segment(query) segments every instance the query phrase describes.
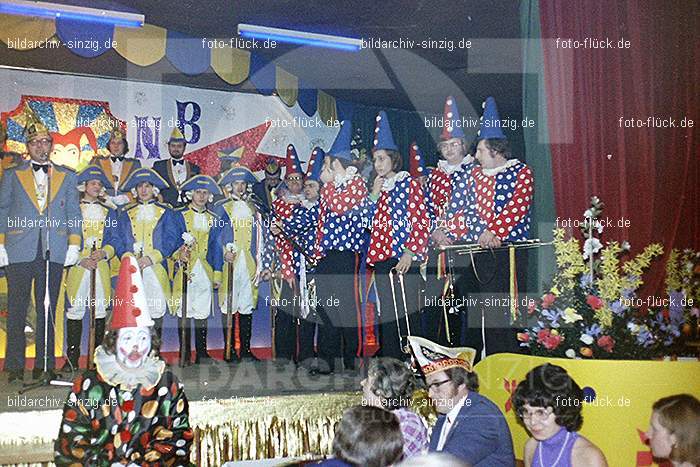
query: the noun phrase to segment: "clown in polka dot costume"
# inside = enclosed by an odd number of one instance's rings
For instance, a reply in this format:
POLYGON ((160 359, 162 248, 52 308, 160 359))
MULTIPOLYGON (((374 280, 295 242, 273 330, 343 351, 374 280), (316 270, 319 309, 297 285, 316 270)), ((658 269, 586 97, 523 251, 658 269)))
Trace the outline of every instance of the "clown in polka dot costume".
POLYGON ((482 126, 479 131, 476 155, 479 165, 472 168, 471 172, 476 200, 477 212, 487 232, 480 240, 483 246, 499 246, 499 242, 514 242, 527 240, 529 236, 530 220, 530 210, 534 189, 534 180, 532 172, 528 166, 519 160, 510 158, 510 150, 505 136, 500 128, 493 125, 485 125, 484 122, 495 122, 499 121, 495 100, 491 96, 484 102, 484 115, 482 119, 482 126), (485 239, 493 235, 497 238, 485 239))
POLYGON ((158 350, 151 346, 153 320, 147 311, 147 298, 136 258, 128 253, 122 259, 115 295, 115 303, 110 331, 95 352, 96 369, 84 372, 75 379, 64 406, 60 428, 54 447, 55 455, 54 461, 57 466, 80 465, 109 467, 115 464, 131 466, 190 466, 190 449, 194 435, 190 426, 188 402, 183 386, 157 355, 158 350))
POLYGON ((376 288, 379 299, 380 351, 382 356, 402 358, 402 344, 397 326, 401 326, 401 336, 409 335, 403 316, 407 312, 401 307, 394 308, 393 296, 399 296, 400 288, 392 295, 392 286, 389 276, 395 270, 405 282, 407 306, 410 321, 417 322, 419 307, 417 299, 420 286, 419 263, 425 258, 428 242, 429 229, 424 195, 420 182, 405 171, 399 171, 402 164, 402 158, 394 141, 386 114, 383 110, 377 117, 372 152, 376 177, 374 181, 371 196, 376 202, 367 257, 368 265, 374 267, 376 288))
POLYGON ((451 95, 445 102, 444 119, 448 124, 444 127, 438 147, 443 157, 438 163, 438 167, 430 172, 427 189, 428 207, 433 239, 438 245, 453 243, 467 243, 475 240, 483 227, 474 209, 476 202, 471 173, 474 166, 474 159, 467 154, 462 128, 456 123, 460 119, 455 99, 451 95))

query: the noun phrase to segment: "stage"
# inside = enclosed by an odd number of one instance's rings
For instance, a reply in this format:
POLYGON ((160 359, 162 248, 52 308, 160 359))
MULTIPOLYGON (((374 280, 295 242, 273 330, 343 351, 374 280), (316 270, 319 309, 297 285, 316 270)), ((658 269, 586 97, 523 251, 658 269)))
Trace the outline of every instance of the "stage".
MULTIPOLYGON (((195 429, 192 461, 201 466, 221 466, 225 461, 295 456, 311 452, 329 453, 332 440, 334 425, 344 409, 361 401, 359 390, 362 372, 310 376, 307 370, 292 364, 280 365, 270 361, 249 361, 233 364, 215 361, 210 364, 193 365, 183 369, 173 365, 169 367, 184 383, 190 406, 190 423, 195 429)), ((59 430, 62 411, 69 389, 60 386, 35 389, 20 395, 21 385, 8 385, 4 377, 0 392, 0 465, 44 463, 53 460, 53 442, 59 430)))

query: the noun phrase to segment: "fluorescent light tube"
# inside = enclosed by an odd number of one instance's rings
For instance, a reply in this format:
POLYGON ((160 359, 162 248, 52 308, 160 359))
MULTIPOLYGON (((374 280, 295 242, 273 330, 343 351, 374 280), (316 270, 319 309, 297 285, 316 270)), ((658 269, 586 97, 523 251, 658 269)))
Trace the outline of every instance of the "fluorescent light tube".
POLYGON ((285 29, 253 25, 241 23, 238 26, 238 34, 243 37, 264 40, 268 39, 280 42, 321 47, 332 48, 351 51, 357 51, 361 49, 362 43, 361 39, 352 38, 285 29))
POLYGON ((65 18, 74 20, 107 24, 123 27, 142 27, 144 23, 145 19, 144 15, 132 13, 68 5, 37 1, 17 0, 0 0, 0 13, 15 15, 33 16, 53 19, 60 18, 65 18))

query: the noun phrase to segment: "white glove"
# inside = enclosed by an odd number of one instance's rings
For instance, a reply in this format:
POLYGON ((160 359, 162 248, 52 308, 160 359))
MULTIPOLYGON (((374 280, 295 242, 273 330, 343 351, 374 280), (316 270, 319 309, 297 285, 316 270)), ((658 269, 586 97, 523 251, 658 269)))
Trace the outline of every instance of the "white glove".
POLYGON ((8 265, 9 263, 9 258, 6 250, 4 246, 5 245, 0 245, 0 267, 4 267, 8 265))
POLYGON ((80 251, 78 245, 69 245, 67 250, 65 259, 64 266, 71 266, 77 263, 80 258, 80 251))
POLYGON ((123 194, 125 195, 109 196, 108 199, 118 206, 120 206, 128 203, 129 199, 128 195, 123 194))

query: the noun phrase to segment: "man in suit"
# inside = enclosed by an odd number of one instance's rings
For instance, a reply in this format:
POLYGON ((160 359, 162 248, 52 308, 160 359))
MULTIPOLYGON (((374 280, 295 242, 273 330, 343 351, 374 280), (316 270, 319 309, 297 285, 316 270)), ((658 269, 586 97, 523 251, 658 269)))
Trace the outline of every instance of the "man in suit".
POLYGON ((183 134, 178 127, 175 127, 172 132, 167 144, 169 153, 171 157, 168 159, 156 161, 153 166, 156 173, 167 182, 168 186, 160 192, 160 197, 162 201, 168 204, 173 208, 177 208, 186 205, 187 203, 182 196, 181 186, 193 176, 200 173, 199 167, 185 160, 184 155, 186 147, 186 141, 183 134))
POLYGON ((24 331, 32 281, 34 282, 34 300, 37 310, 35 330, 36 357, 33 375, 34 379, 42 377, 51 378, 55 367, 54 346, 55 313, 63 267, 75 264, 78 260, 81 240, 81 215, 78 196, 76 174, 71 170, 51 163, 49 159, 53 144, 51 134, 28 106, 25 110, 25 134, 30 160, 7 170, 0 183, 0 267, 6 267, 8 287, 7 345, 5 367, 9 371, 9 383, 22 380, 25 361, 26 340, 24 331), (49 313, 45 321, 44 309, 46 266, 46 254, 49 254, 49 313))
POLYGON ((440 414, 431 435, 429 451, 447 452, 467 462, 474 467, 514 467, 515 463, 511 433, 503 415, 497 406, 487 398, 478 393, 478 376, 474 372, 472 366, 477 350, 470 348, 445 348, 421 337, 409 337, 409 343, 425 377, 429 397, 436 410, 440 414))
POLYGON ((271 160, 266 166, 264 171, 265 175, 264 179, 254 184, 252 188, 252 191, 259 201, 259 207, 263 214, 268 214, 271 209, 273 201, 272 191, 280 185, 281 181, 281 167, 275 160, 271 160))
POLYGON ((133 171, 141 167, 140 161, 133 158, 126 158, 125 156, 129 151, 129 147, 126 138, 126 134, 117 122, 113 122, 110 138, 107 147, 110 154, 106 157, 96 157, 91 161, 91 165, 97 165, 102 169, 111 185, 107 192, 107 199, 116 205, 120 208, 134 200, 130 193, 122 193, 121 188, 124 182, 133 171))

